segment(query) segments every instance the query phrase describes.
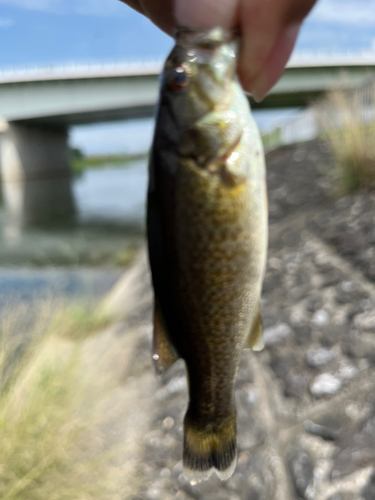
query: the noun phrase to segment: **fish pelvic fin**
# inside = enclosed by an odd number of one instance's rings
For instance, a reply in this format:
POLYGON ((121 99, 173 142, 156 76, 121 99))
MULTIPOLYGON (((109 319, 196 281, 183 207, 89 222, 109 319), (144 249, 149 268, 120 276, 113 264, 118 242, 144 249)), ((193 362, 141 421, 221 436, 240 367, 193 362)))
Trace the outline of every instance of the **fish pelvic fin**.
POLYGON ((153 343, 153 354, 152 356, 156 373, 161 374, 176 362, 179 357, 169 339, 166 328, 164 319, 157 300, 155 298, 154 313, 154 320, 153 343))
POLYGON ((255 351, 261 351, 264 347, 263 336, 262 319, 260 309, 260 304, 258 307, 257 313, 254 318, 249 336, 248 341, 246 348, 249 348, 255 351))
POLYGON ((193 483, 202 481, 208 479, 212 473, 216 473, 221 480, 226 480, 231 477, 235 469, 237 461, 236 428, 236 414, 223 420, 222 424, 216 425, 210 424, 204 427, 198 426, 192 421, 187 413, 184 424, 184 443, 183 460, 184 474, 187 479, 193 483))

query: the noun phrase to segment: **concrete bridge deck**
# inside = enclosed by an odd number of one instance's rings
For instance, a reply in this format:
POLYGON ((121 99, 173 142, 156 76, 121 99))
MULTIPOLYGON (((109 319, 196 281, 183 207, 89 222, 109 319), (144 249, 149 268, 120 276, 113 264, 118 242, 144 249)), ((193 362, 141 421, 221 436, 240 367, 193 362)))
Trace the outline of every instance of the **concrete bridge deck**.
MULTIPOLYGON (((159 78, 163 63, 157 62, 56 67, 24 70, 0 71, 0 116, 8 121, 21 121, 59 127, 105 121, 149 117, 153 115, 158 96, 159 78)), ((359 85, 375 75, 375 55, 326 58, 306 58, 292 60, 288 65, 283 76, 262 103, 251 102, 253 107, 262 109, 305 106, 321 94, 333 88, 359 85)))

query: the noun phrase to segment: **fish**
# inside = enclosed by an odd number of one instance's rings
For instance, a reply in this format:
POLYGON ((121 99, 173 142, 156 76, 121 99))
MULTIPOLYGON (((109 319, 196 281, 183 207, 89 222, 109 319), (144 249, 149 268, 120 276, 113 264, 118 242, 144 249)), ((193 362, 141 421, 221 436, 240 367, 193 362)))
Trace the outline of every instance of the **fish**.
POLYGON ((207 479, 214 471, 223 481, 232 475, 237 462, 236 421, 234 386, 241 353, 246 348, 258 350, 263 348, 260 300, 266 260, 268 236, 268 214, 264 154, 260 135, 251 113, 248 100, 237 78, 238 31, 220 28, 197 30, 181 27, 176 30, 175 45, 167 59, 162 73, 154 136, 150 155, 147 203, 147 229, 148 251, 154 295, 153 359, 157 373, 163 373, 181 357, 185 363, 188 382, 189 402, 184 421, 183 463, 185 476, 193 481, 207 479))

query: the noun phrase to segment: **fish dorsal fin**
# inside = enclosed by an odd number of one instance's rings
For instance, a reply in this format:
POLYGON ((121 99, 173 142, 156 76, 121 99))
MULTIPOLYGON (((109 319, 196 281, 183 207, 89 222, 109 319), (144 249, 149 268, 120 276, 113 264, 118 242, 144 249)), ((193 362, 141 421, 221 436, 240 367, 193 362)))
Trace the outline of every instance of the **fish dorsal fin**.
POLYGON ((153 358, 155 369, 157 374, 161 374, 171 366, 179 358, 175 350, 170 341, 167 333, 164 319, 158 303, 155 299, 154 312, 154 320, 153 343, 153 358))
POLYGON ((257 312, 254 318, 249 336, 248 341, 246 348, 249 348, 255 351, 259 351, 263 349, 264 346, 262 332, 262 319, 260 310, 260 306, 258 306, 257 312))

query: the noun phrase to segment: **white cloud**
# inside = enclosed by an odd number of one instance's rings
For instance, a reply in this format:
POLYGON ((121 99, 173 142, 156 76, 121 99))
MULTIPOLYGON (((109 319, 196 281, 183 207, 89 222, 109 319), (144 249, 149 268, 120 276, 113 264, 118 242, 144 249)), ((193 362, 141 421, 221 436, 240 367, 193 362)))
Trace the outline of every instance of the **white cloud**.
POLYGON ((318 21, 339 24, 343 24, 361 26, 375 26, 375 0, 321 0, 317 5, 312 14, 311 19, 318 21))
POLYGON ((14 23, 13 19, 4 17, 0 17, 0 28, 6 28, 10 27, 14 25, 14 23))
POLYGON ((32 10, 49 11, 49 12, 54 11, 59 8, 60 0, 0 0, 0 4, 8 4, 12 6, 12 7, 16 7, 23 8, 28 10, 32 10))
POLYGON ((63 14, 74 14, 100 16, 108 16, 125 17, 129 12, 129 8, 118 0, 0 0, 0 4, 7 4, 13 7, 17 7, 29 10, 35 10, 45 12, 63 14))
POLYGON ((74 12, 78 14, 85 15, 108 16, 119 16, 123 17, 127 15, 129 11, 129 8, 118 0, 76 0, 74 3, 74 12))
POLYGON ((36 10, 50 12, 61 12, 63 3, 61 0, 0 0, 0 4, 8 4, 13 7, 17 7, 29 10, 36 10))

